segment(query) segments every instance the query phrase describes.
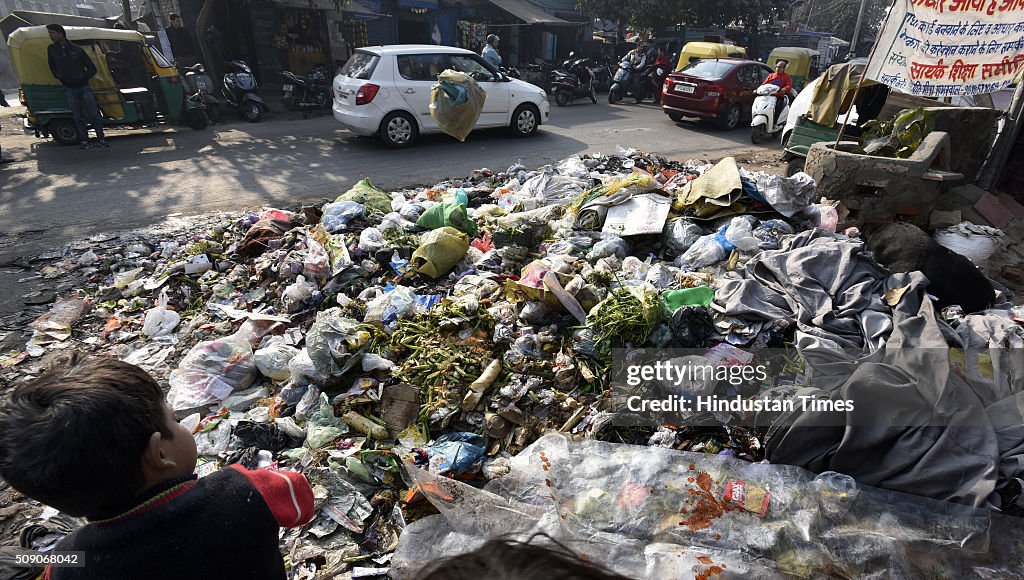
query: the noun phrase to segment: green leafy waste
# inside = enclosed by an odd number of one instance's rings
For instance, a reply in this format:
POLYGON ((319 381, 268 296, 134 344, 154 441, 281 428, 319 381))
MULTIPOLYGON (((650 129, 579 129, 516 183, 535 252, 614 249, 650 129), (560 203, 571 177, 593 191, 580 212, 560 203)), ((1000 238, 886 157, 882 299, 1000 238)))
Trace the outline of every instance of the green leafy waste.
POLYGON ((934 128, 933 113, 922 108, 901 110, 893 119, 887 121, 871 120, 864 125, 865 130, 860 139, 860 145, 862 153, 878 157, 901 158, 909 158, 917 149, 926 137, 934 128))

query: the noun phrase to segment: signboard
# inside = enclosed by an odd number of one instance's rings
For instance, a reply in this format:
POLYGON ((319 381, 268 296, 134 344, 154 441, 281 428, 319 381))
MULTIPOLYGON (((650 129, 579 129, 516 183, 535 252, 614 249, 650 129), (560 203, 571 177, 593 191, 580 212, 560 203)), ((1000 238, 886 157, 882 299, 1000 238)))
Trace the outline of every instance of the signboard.
POLYGON ((1024 0, 895 0, 871 54, 865 76, 901 91, 920 96, 943 97, 991 93, 1009 85, 1024 64, 1024 0))

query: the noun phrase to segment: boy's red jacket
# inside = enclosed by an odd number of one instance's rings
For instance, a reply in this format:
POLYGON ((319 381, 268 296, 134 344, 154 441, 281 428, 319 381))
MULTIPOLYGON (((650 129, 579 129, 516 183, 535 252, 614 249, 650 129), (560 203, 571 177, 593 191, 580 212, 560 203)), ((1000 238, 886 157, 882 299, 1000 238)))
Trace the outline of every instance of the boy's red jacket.
POLYGON ((172 481, 160 486, 134 508, 109 519, 94 521, 70 534, 55 549, 59 551, 83 551, 85 566, 76 568, 49 568, 43 577, 52 580, 85 579, 125 579, 237 578, 277 580, 286 578, 278 537, 280 527, 295 527, 308 523, 314 515, 312 490, 304 475, 288 471, 248 470, 236 464, 203 478, 172 481))

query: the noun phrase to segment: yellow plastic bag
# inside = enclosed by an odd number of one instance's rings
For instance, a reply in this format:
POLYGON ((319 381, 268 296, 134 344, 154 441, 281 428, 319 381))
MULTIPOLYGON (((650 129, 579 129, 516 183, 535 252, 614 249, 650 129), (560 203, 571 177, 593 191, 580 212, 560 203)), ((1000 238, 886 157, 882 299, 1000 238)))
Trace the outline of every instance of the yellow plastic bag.
POLYGON ((464 257, 469 247, 469 240, 467 235, 454 228, 445 226, 425 233, 420 237, 420 244, 410 259, 410 265, 418 272, 436 279, 442 277, 464 257))
POLYGON ((464 73, 448 69, 439 74, 439 82, 432 90, 430 109, 431 116, 443 131, 462 142, 473 129, 482 111, 487 94, 472 77, 464 73))

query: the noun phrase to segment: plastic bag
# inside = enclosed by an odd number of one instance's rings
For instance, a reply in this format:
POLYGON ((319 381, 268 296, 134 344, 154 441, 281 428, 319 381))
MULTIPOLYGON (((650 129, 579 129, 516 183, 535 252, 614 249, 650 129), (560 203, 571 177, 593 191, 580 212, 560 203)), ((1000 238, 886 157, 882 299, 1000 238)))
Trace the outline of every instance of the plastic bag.
POLYGON ((938 244, 958 254, 965 256, 976 266, 980 268, 985 268, 990 257, 999 249, 1004 232, 998 229, 964 222, 935 232, 933 237, 938 244))
POLYGON ((808 217, 812 225, 825 231, 832 233, 836 232, 838 221, 838 213, 834 206, 827 204, 815 204, 807 207, 804 211, 804 215, 808 217))
POLYGON ((759 246, 759 250, 774 250, 781 248, 781 237, 785 235, 790 235, 794 233, 794 229, 786 221, 775 219, 762 221, 753 231, 753 236, 757 238, 761 242, 759 246))
POLYGON ((706 286, 696 286, 696 287, 664 291, 660 297, 660 302, 664 319, 668 318, 677 310, 685 306, 698 306, 705 307, 710 305, 714 298, 716 292, 713 288, 706 286))
POLYGON ((732 245, 744 252, 751 252, 758 249, 760 241, 753 236, 753 225, 750 218, 743 216, 733 217, 725 232, 725 237, 732 245))
POLYGON ((516 198, 523 210, 531 210, 546 206, 562 206, 570 204, 576 200, 584 193, 585 183, 578 179, 545 172, 527 180, 516 194, 516 198))
POLYGON ((340 201, 326 204, 322 208, 323 214, 321 221, 322 226, 330 233, 336 233, 345 229, 349 221, 355 218, 365 216, 365 207, 361 204, 354 201, 340 201))
POLYGON ((294 385, 301 386, 312 384, 321 385, 325 384, 329 377, 324 373, 320 372, 313 363, 306 348, 302 348, 296 356, 291 359, 288 364, 290 379, 294 385))
POLYGON ((151 338, 168 335, 176 328, 180 321, 180 316, 177 312, 167 309, 168 299, 166 288, 159 294, 159 305, 147 311, 144 322, 143 329, 143 334, 151 338))
POLYGON ((584 178, 588 177, 590 173, 583 161, 579 156, 572 156, 562 160, 556 165, 556 169, 560 174, 572 177, 584 178))
POLYGON ((617 237, 601 240, 594 244, 591 250, 587 255, 587 260, 592 261, 611 256, 615 256, 619 258, 624 258, 628 252, 628 245, 622 238, 617 237))
POLYGON ((436 279, 444 275, 462 259, 469 247, 469 239, 467 235, 452 227, 442 227, 423 234, 420 239, 420 245, 413 254, 410 263, 416 271, 436 279))
POLYGON ((439 437, 427 448, 431 473, 459 475, 478 467, 484 456, 484 439, 482 435, 466 432, 455 432, 445 434, 439 437))
POLYGON ((291 378, 291 371, 288 364, 301 352, 296 348, 286 344, 281 339, 272 340, 265 346, 255 351, 253 357, 256 367, 264 376, 277 381, 283 381, 291 378))
POLYGON ((777 175, 756 174, 755 178, 759 192, 768 204, 779 213, 787 217, 792 217, 807 207, 816 196, 816 182, 811 176, 803 172, 799 172, 788 178, 777 175))
POLYGON ((364 178, 355 184, 350 190, 336 198, 335 203, 339 202, 352 201, 365 206, 367 211, 374 211, 387 214, 392 211, 392 199, 389 195, 378 189, 372 184, 368 178, 364 178))
POLYGON ((257 371, 252 354, 252 348, 247 334, 240 331, 226 337, 198 343, 189 351, 169 377, 170 388, 167 394, 167 401, 174 410, 183 410, 221 401, 233 392, 247 388, 255 378, 257 371))
POLYGON ((426 206, 421 203, 415 202, 409 202, 402 207, 398 212, 403 219, 412 222, 416 222, 426 210, 426 206))
POLYGON ((370 227, 363 230, 360 235, 359 240, 359 248, 365 252, 372 254, 382 249, 386 243, 380 230, 370 227))
POLYGON ((417 219, 416 224, 421 227, 432 230, 443 227, 451 227, 461 231, 471 236, 475 236, 478 229, 477 224, 468 217, 466 207, 458 203, 448 202, 436 204, 428 209, 417 219))
POLYGON ((487 94, 472 77, 465 73, 448 69, 439 74, 439 83, 433 88, 429 107, 431 116, 442 130, 460 141, 464 141, 476 124, 483 109, 487 94))
POLYGON ((306 335, 306 350, 317 372, 328 377, 334 377, 343 374, 348 367, 352 355, 369 337, 369 333, 365 330, 360 329, 361 322, 342 315, 340 308, 335 307, 317 313, 317 318, 306 335))
POLYGON ((286 287, 282 295, 282 302, 287 312, 292 313, 298 312, 304 309, 310 302, 314 293, 319 289, 316 285, 306 280, 304 275, 299 275, 294 283, 286 287))
POLYGON ((669 249, 677 256, 682 254, 692 246, 700 237, 704 235, 704 231, 701 227, 686 219, 677 219, 669 222, 663 233, 664 242, 669 249))

